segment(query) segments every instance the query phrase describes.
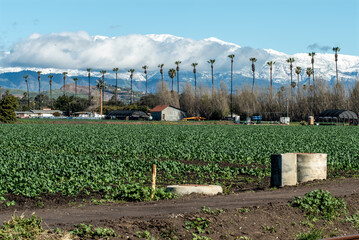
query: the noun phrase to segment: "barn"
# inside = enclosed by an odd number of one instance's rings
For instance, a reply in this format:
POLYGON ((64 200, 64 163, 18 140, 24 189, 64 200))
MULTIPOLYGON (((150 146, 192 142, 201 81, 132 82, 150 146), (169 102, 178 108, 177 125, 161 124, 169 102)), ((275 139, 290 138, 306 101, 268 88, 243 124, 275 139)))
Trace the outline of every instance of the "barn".
POLYGON ((159 105, 154 108, 151 111, 152 120, 163 121, 179 121, 183 120, 186 116, 185 112, 180 109, 170 105, 159 105))
POLYGON ((358 125, 358 117, 356 113, 351 111, 346 110, 330 109, 331 110, 326 110, 321 113, 320 114, 316 120, 318 122, 324 123, 339 124, 350 123, 348 124, 358 125))

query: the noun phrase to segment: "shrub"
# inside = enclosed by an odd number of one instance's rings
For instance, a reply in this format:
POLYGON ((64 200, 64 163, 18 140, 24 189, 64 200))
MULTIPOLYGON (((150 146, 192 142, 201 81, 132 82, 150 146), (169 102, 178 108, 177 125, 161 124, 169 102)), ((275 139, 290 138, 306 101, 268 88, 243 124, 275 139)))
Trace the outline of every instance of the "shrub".
POLYGON ((100 227, 95 227, 91 225, 81 224, 77 224, 79 225, 75 225, 75 228, 71 233, 78 236, 83 238, 108 237, 116 237, 116 235, 113 229, 106 228, 100 227))
POLYGON ((41 224, 42 224, 42 219, 37 218, 34 214, 29 218, 24 218, 24 216, 15 216, 13 215, 11 220, 6 223, 3 223, 3 224, 0 230, 0 239, 8 240, 13 239, 36 239, 43 231, 41 224))
POLYGON ((0 102, 0 122, 7 123, 11 123, 16 122, 17 118, 16 117, 15 110, 18 105, 18 101, 17 101, 16 97, 15 97, 8 92, 10 91, 6 91, 6 94, 3 96, 1 101, 0 102))
POLYGON ((346 203, 341 199, 336 198, 332 196, 330 192, 319 189, 306 193, 304 197, 297 197, 291 202, 291 206, 299 208, 305 211, 306 215, 309 219, 320 218, 327 220, 330 220, 338 216, 346 210, 346 203))
POLYGON ((309 232, 299 234, 296 236, 298 240, 315 240, 323 238, 322 231, 315 229, 309 232))

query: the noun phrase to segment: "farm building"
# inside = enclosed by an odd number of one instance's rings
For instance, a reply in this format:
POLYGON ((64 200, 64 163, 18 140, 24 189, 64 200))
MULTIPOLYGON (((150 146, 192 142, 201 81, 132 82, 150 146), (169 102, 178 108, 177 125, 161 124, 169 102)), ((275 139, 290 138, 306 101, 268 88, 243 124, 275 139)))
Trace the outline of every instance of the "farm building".
POLYGON ((349 123, 354 125, 358 125, 358 118, 357 114, 351 111, 345 110, 331 109, 333 110, 326 110, 321 113, 320 114, 316 120, 317 122, 328 123, 336 124, 341 123, 349 123))
POLYGON ((30 114, 34 114, 30 111, 15 111, 16 117, 19 118, 28 118, 32 115, 30 114))
POLYGON ((17 118, 34 118, 38 117, 45 118, 54 117, 53 113, 58 113, 61 115, 62 115, 62 111, 60 110, 30 110, 28 111, 15 111, 17 118))
POLYGON ((146 113, 142 111, 128 110, 112 110, 114 111, 110 111, 106 116, 106 119, 110 119, 127 120, 148 120, 149 118, 149 117, 146 113))
POLYGON ((177 108, 170 105, 159 105, 157 106, 151 110, 151 115, 153 120, 164 121, 178 121, 183 120, 186 116, 185 112, 177 108))
POLYGON ((86 118, 91 119, 100 118, 104 117, 99 114, 95 112, 75 112, 71 114, 71 117, 81 118, 85 118, 86 120, 86 118))
POLYGON ((54 110, 46 109, 44 110, 29 110, 34 113, 30 116, 33 117, 41 117, 45 118, 50 117, 54 117, 54 113, 60 113, 62 116, 62 111, 58 110, 54 110))

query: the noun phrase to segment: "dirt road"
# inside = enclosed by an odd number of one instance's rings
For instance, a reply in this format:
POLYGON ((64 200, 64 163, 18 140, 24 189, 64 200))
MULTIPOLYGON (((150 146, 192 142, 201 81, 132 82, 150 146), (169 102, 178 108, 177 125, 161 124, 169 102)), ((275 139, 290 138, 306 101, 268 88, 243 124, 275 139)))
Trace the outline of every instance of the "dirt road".
MULTIPOLYGON (((34 211, 36 215, 42 218, 45 223, 50 227, 67 226, 80 223, 91 223, 96 224, 96 222, 107 221, 119 219, 124 217, 129 218, 139 218, 143 220, 150 219, 157 219, 166 218, 170 215, 198 212, 204 205, 211 208, 231 209, 254 206, 262 206, 266 205, 286 202, 296 196, 301 196, 310 191, 316 189, 321 189, 330 191, 334 196, 348 196, 354 194, 359 193, 359 179, 336 179, 292 187, 287 187, 274 190, 269 190, 253 192, 245 192, 223 196, 220 195, 211 197, 205 196, 194 196, 181 199, 152 202, 110 204, 102 205, 80 204, 72 206, 67 205, 59 206, 45 206, 45 208, 32 209, 28 210, 24 209, 16 209, 17 214, 24 214, 29 217, 34 211)), ((0 212, 0 221, 5 221, 10 219, 14 211, 7 210, 0 212)))

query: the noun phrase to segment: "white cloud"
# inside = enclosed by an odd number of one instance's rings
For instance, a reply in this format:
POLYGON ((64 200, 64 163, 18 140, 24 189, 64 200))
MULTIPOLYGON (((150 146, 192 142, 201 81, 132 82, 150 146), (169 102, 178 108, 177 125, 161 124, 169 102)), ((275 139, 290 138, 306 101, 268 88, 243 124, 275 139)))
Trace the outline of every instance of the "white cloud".
MULTIPOLYGON (((33 34, 23 41, 15 44, 9 53, 0 53, 0 72, 5 72, 11 69, 41 69, 45 72, 59 72, 63 69, 74 75, 78 74, 86 75, 86 68, 107 70, 108 74, 113 74, 112 69, 117 66, 121 71, 126 71, 131 68, 135 68, 139 78, 143 72, 141 68, 144 64, 149 66, 149 72, 158 71, 157 65, 163 63, 165 70, 175 67, 174 61, 181 60, 181 71, 192 71, 191 63, 196 62, 200 64, 197 66, 198 72, 210 72, 210 65, 206 62, 210 59, 216 59, 215 66, 215 72, 230 72, 230 60, 227 56, 235 53, 234 66, 234 72, 248 78, 252 76, 250 58, 254 57, 258 59, 256 63, 256 78, 269 79, 269 71, 266 61, 275 61, 274 74, 275 81, 287 81, 289 74, 289 66, 285 61, 290 55, 270 49, 256 49, 248 47, 241 47, 233 43, 225 42, 213 37, 196 41, 188 38, 179 37, 167 34, 131 35, 114 37, 98 36, 91 36, 84 31, 75 32, 52 33, 47 35, 33 34)), ((317 54, 316 56, 316 74, 329 80, 335 75, 334 54, 317 54)), ((359 57, 355 56, 340 55, 340 60, 338 64, 342 73, 357 71, 356 67, 359 63, 359 57)), ((307 53, 292 55, 296 60, 293 66, 310 67, 310 58, 307 53)), ((128 76, 123 73, 120 77, 128 79, 128 76)), ((349 78, 356 78, 351 74, 347 74, 349 78)))
POLYGON ((139 68, 143 65, 147 64, 153 69, 157 68, 157 64, 164 63, 166 68, 173 67, 175 61, 179 60, 183 62, 180 69, 190 69, 192 61, 208 66, 207 61, 212 58, 216 58, 216 67, 219 68, 224 64, 228 65, 229 60, 226 55, 240 51, 240 46, 231 43, 227 43, 215 38, 211 38, 197 41, 178 37, 166 34, 158 35, 153 34, 147 35, 131 35, 115 37, 91 36, 87 33, 82 31, 78 32, 51 33, 47 35, 33 34, 24 41, 16 43, 13 47, 10 54, 4 57, 1 65, 12 67, 18 66, 25 67, 80 69, 90 67, 98 69, 111 69, 116 66, 122 69, 135 68, 139 68))

